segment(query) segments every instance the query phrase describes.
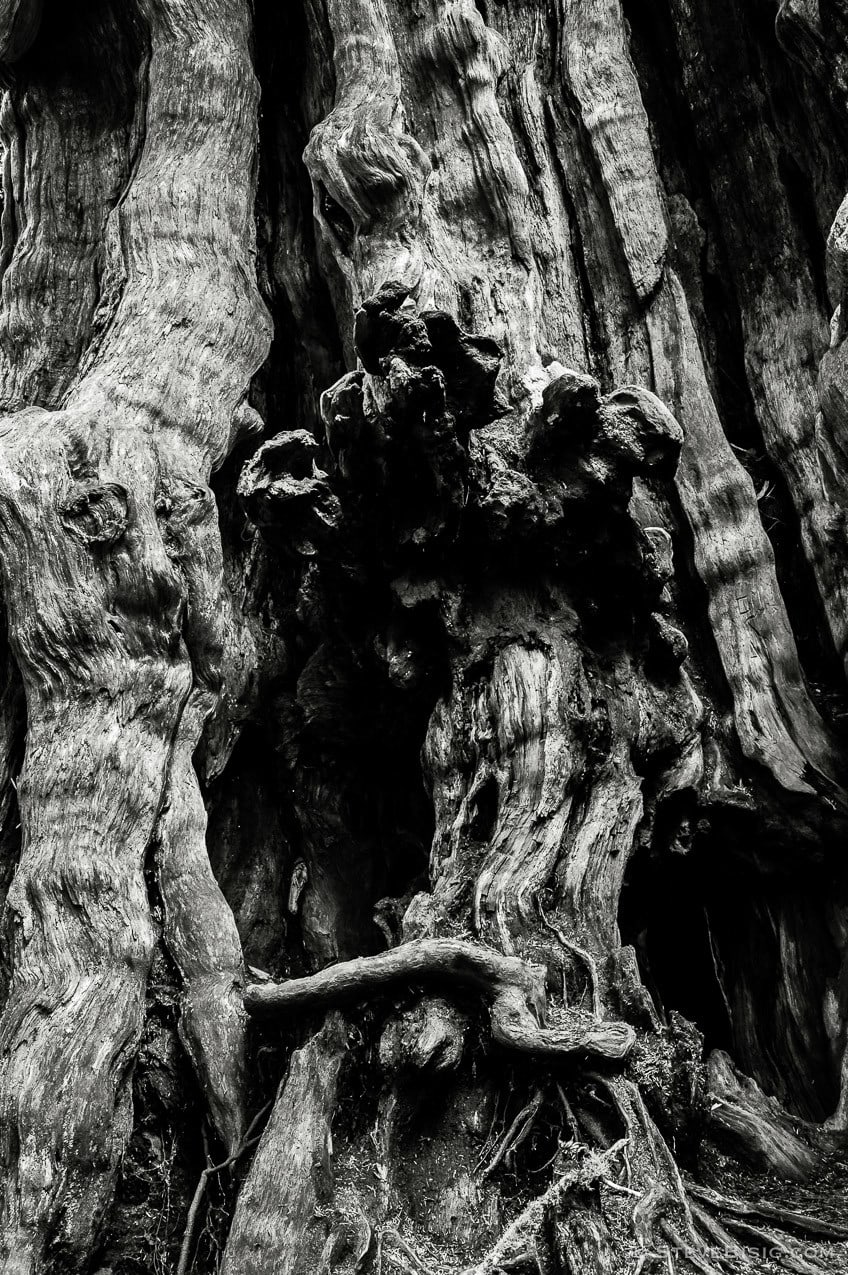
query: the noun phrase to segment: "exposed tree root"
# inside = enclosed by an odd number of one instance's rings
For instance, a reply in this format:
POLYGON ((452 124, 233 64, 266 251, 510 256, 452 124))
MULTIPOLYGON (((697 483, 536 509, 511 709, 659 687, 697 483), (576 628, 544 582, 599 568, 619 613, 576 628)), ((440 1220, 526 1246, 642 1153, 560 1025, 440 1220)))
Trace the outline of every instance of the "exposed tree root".
POLYGON ((274 1108, 239 1196, 221 1270, 223 1275, 267 1275, 269 1271, 301 1272, 320 1270, 327 1234, 320 1212, 332 1195, 332 1141, 330 1124, 336 1101, 338 1075, 347 1043, 347 1028, 340 1014, 330 1014, 319 1031, 292 1055, 287 1076, 281 1081, 274 1108))
POLYGON ((716 1132, 728 1142, 737 1153, 758 1166, 774 1170, 782 1176, 800 1181, 809 1177, 819 1162, 819 1153, 797 1132, 801 1122, 792 1119, 776 1100, 764 1094, 756 1082, 740 1073, 725 1052, 716 1049, 708 1059, 708 1084, 711 1097, 710 1121, 716 1132))
POLYGON ((178 1262, 176 1275, 187 1275, 190 1265, 192 1248, 197 1221, 209 1178, 235 1165, 241 1157, 259 1141, 259 1135, 254 1133, 272 1105, 268 1103, 257 1114, 251 1122, 241 1142, 224 1161, 214 1165, 209 1161, 201 1174, 188 1212, 185 1229, 178 1262))
POLYGON ((431 1270, 418 1256, 411 1247, 399 1234, 394 1228, 386 1227, 381 1232, 381 1239, 384 1244, 388 1242, 395 1246, 406 1259, 411 1267, 422 1275, 433 1275, 431 1270))
POLYGON ((563 948, 580 961, 586 968, 591 992, 593 1012, 596 1017, 600 1017, 603 1011, 599 987, 599 980, 597 966, 595 959, 587 950, 568 938, 561 929, 550 921, 539 903, 539 912, 543 923, 548 930, 554 934, 563 948))
POLYGON ((681 1254, 691 1266, 702 1275, 722 1275, 720 1268, 706 1258, 701 1251, 701 1243, 699 1238, 692 1241, 683 1236, 664 1220, 659 1227, 660 1232, 669 1242, 669 1247, 666 1251, 670 1269, 676 1269, 673 1253, 681 1254))
MULTIPOLYGON (((667 1274, 730 1275, 761 1270, 764 1262, 777 1262, 799 1275, 822 1275, 824 1269, 803 1241, 848 1239, 848 1227, 821 1221, 805 1213, 758 1201, 741 1200, 681 1179, 674 1156, 649 1114, 637 1084, 614 1072, 590 1071, 584 1077, 594 1089, 603 1091, 604 1109, 595 1132, 605 1149, 590 1148, 576 1140, 559 1139, 553 1182, 520 1210, 490 1249, 462 1275, 490 1275, 509 1270, 606 1275, 619 1270, 620 1244, 630 1245, 630 1270, 667 1274), (793 1234, 778 1233, 777 1225, 793 1234)), ((393 986, 449 980, 482 992, 494 1007, 502 986, 521 996, 528 1017, 542 996, 543 971, 518 959, 453 940, 420 940, 377 957, 343 963, 301 980, 250 988, 248 1009, 261 1016, 354 1000, 393 986)), ((343 1258, 351 1270, 377 1247, 377 1270, 398 1269, 425 1275, 440 1275, 444 1267, 418 1251, 412 1237, 363 1213, 360 1225, 344 1206, 342 1224, 334 1226, 324 1244, 321 1272, 338 1269, 333 1263, 343 1258)), ((534 1089, 494 1146, 487 1140, 488 1163, 480 1178, 489 1180, 510 1153, 525 1143, 544 1100, 541 1089, 534 1089)), ((276 1170, 289 1163, 290 1122, 275 1116, 276 1170)), ((228 1257, 234 1272, 262 1272, 237 1245, 228 1257)), ((294 1089, 282 1087, 283 1101, 299 1109, 298 1076, 293 1065, 294 1089)), ((562 1091, 563 1123, 574 1132, 577 1119, 562 1091)), ((336 1075, 343 1039, 335 1033, 331 1071, 336 1075)), ((306 1122, 311 1131, 317 1114, 310 1107, 306 1122)), ((313 1051, 322 1038, 320 1033, 302 1053, 313 1051)), ((318 1078, 309 1065, 309 1088, 318 1078)))
POLYGON ((560 1175, 544 1193, 530 1202, 508 1227, 497 1242, 481 1261, 464 1271, 462 1275, 492 1275, 499 1270, 508 1269, 509 1263, 518 1258, 526 1260, 535 1250, 537 1236, 541 1230, 549 1213, 557 1210, 571 1191, 588 1191, 601 1179, 608 1176, 615 1157, 623 1150, 623 1139, 603 1153, 589 1151, 579 1157, 566 1172, 560 1175))
POLYGON ((750 1218, 779 1223, 780 1227, 799 1233, 802 1237, 836 1240, 848 1240, 848 1226, 843 1226, 822 1220, 805 1213, 780 1207, 762 1200, 750 1201, 730 1197, 714 1189, 691 1182, 686 1182, 687 1191, 697 1199, 722 1213, 741 1218, 750 1218))
POLYGON ((738 1219, 728 1220, 728 1226, 748 1247, 756 1249, 799 1275, 821 1275, 825 1268, 819 1264, 808 1261, 800 1246, 783 1235, 779 1235, 773 1231, 751 1225, 738 1219))
POLYGON ((690 1209, 693 1217, 699 1229, 706 1237, 711 1246, 722 1251, 728 1258, 745 1265, 747 1261, 747 1256, 742 1246, 723 1226, 695 1201, 690 1201, 690 1209))
POLYGON ((501 1140, 491 1159, 483 1172, 484 1177, 488 1176, 493 1172, 509 1153, 517 1147, 526 1136, 542 1103, 542 1091, 537 1089, 531 1100, 516 1116, 501 1140))
POLYGON ((738 1261, 750 1263, 753 1250, 769 1255, 770 1259, 801 1275, 818 1275, 832 1268, 811 1260, 809 1247, 784 1231, 788 1230, 800 1234, 805 1240, 836 1241, 848 1239, 848 1228, 833 1224, 800 1212, 775 1206, 763 1201, 750 1201, 733 1198, 707 1187, 688 1181, 687 1192, 691 1199, 691 1211, 698 1225, 715 1248, 738 1261), (765 1220, 777 1223, 781 1230, 761 1224, 765 1220))
POLYGON ((365 999, 391 987, 420 983, 461 986, 481 992, 489 1002, 493 1040, 502 1046, 522 1052, 552 1056, 588 1055, 613 1061, 625 1060, 636 1040, 632 1028, 621 1022, 601 1022, 587 1017, 579 1020, 571 1016, 551 1026, 540 1026, 546 1013, 545 974, 543 968, 461 940, 423 938, 375 956, 342 962, 307 977, 276 984, 266 983, 247 988, 244 1005, 253 1015, 268 1015, 365 999))
POLYGON ((643 1186, 643 1192, 632 1209, 632 1231, 640 1248, 646 1255, 664 1247, 669 1270, 677 1270, 674 1254, 681 1256, 702 1275, 720 1275, 720 1269, 709 1259, 703 1236, 699 1232, 674 1158, 647 1111, 638 1088, 630 1082, 619 1078, 610 1079, 599 1075, 594 1078, 608 1091, 622 1120, 627 1135, 624 1144, 627 1149, 634 1182, 643 1186))

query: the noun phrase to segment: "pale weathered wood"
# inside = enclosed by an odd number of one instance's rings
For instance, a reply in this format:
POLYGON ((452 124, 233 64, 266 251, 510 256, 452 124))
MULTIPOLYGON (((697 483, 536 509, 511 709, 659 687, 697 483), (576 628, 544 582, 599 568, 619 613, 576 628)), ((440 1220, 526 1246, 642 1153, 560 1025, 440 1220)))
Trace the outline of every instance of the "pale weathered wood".
MULTIPOLYGON (((57 1250, 67 1271, 88 1266, 131 1124, 129 1080, 142 1024, 145 982, 155 935, 142 871, 157 830, 193 678, 216 691, 229 680, 220 604, 221 570, 214 501, 205 484, 231 445, 233 416, 267 345, 267 324, 250 272, 257 88, 250 64, 248 7, 224 3, 203 8, 179 3, 138 8, 150 48, 136 168, 105 232, 106 277, 84 371, 74 381, 59 412, 33 408, 6 417, 0 431, 0 548, 10 639, 27 693, 27 754, 19 788, 24 847, 4 914, 12 978, 0 1035, 0 1119, 3 1152, 2 1269, 41 1271, 57 1250)), ((201 1062, 213 1107, 228 1138, 239 1128, 241 1095, 214 1071, 232 1066, 218 1057, 201 1062)), ((228 1000, 197 1005, 197 985, 189 978, 188 1001, 211 1017, 213 1034, 228 1000)), ((49 171, 60 139, 48 132, 36 161, 49 171)), ((32 218, 52 186, 25 182, 32 218)), ((77 141, 73 114, 62 120, 71 154, 77 141)), ((194 1045, 201 1058, 210 1041, 195 1020, 194 1045)), ((192 927, 175 919, 187 901, 174 898, 170 921, 184 933, 192 927)), ((171 813, 176 813, 183 776, 175 781, 171 813)))

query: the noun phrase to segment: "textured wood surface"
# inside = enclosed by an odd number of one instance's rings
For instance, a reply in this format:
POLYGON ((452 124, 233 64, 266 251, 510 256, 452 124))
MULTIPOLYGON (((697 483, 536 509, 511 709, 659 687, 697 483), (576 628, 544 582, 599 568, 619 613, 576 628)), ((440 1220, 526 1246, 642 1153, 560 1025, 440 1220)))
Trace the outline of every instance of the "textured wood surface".
POLYGON ((0 1273, 170 1271, 328 1275, 336 1271, 756 1271, 743 1246, 779 1243, 794 1270, 841 1269, 843 1236, 832 1202, 848 1178, 848 879, 846 875, 846 374, 848 23, 842 2, 610 0, 291 0, 91 0, 76 6, 0 0, 3 198, 0 258, 0 888, 4 895, 0 1038, 0 1273), (826 1191, 761 1203, 766 1190, 808 1192, 826 1164, 826 1191), (798 1230, 831 1246, 818 1266, 798 1230), (252 1117, 271 1108, 257 1145, 252 1117))
MULTIPOLYGON (((221 560, 208 474, 228 453, 238 403, 267 347, 267 326, 250 270, 257 90, 248 55, 248 7, 173 5, 138 11, 150 45, 144 68, 146 101, 128 186, 99 229, 102 282, 94 314, 66 276, 67 303, 87 325, 87 357, 63 392, 61 406, 29 407, 5 417, 0 446, 0 547, 10 638, 27 696, 27 753, 18 788, 23 836, 21 858, 6 904, 6 930, 11 977, 0 1046, 0 1117, 4 1150, 2 1251, 5 1270, 41 1269, 48 1246, 70 1270, 87 1266, 131 1126, 129 1080, 142 1026, 145 984, 154 938, 143 867, 161 821, 162 842, 179 832, 181 859, 204 853, 202 826, 186 838, 184 806, 197 786, 189 761, 199 722, 189 706, 193 675, 216 695, 232 676, 226 661, 226 610, 220 607, 221 560)), ((54 181, 25 185, 32 247, 50 261, 56 154, 80 145, 73 116, 59 111, 52 134, 47 120, 37 166, 54 181)), ((232 1061, 218 1054, 190 1011, 186 1022, 224 1132, 231 1137, 240 1124, 232 1070, 241 1045, 227 1041, 232 1061)), ((180 965, 191 928, 216 923, 201 893, 183 890, 176 872, 168 922, 180 965)), ((240 1009, 227 1010, 227 990, 200 1008, 217 1033, 220 1013, 233 1014, 230 1035, 240 1033, 240 1009)), ((28 284, 29 305, 49 302, 50 276, 28 284)), ((195 967, 186 988, 190 1007, 199 1002, 195 967)), ((202 968, 207 954, 196 950, 192 960, 202 968)), ((233 933, 231 964, 239 959, 233 933)))

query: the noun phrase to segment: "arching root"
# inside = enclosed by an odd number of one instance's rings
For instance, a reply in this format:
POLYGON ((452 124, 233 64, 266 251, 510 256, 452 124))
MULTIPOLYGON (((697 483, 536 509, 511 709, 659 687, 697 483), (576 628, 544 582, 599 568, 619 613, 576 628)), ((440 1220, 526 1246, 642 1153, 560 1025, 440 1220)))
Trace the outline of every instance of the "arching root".
POLYGON ((247 988, 245 1006, 252 1015, 267 1016, 367 999, 397 985, 434 984, 446 990, 459 986, 479 992, 489 1002, 493 1040, 505 1048, 541 1056, 585 1055, 612 1061, 624 1061, 635 1043, 635 1033, 627 1024, 570 1013, 546 1026, 545 970, 541 967, 458 939, 421 939, 377 955, 338 963, 310 976, 277 984, 267 983, 247 988))

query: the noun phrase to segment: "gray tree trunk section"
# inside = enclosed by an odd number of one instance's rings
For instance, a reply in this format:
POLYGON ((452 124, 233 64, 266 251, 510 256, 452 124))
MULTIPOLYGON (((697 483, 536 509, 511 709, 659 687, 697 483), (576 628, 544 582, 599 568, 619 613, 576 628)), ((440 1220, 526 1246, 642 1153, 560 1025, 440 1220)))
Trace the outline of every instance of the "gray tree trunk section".
POLYGON ((526 0, 87 0, 79 6, 0 0, 3 196, 0 260, 0 883, 3 905, 0 1041, 0 1273, 331 1275, 335 1272, 585 1275, 768 1270, 825 1271, 848 1266, 848 781, 848 374, 843 306, 848 270, 848 13, 840 1, 526 0))

